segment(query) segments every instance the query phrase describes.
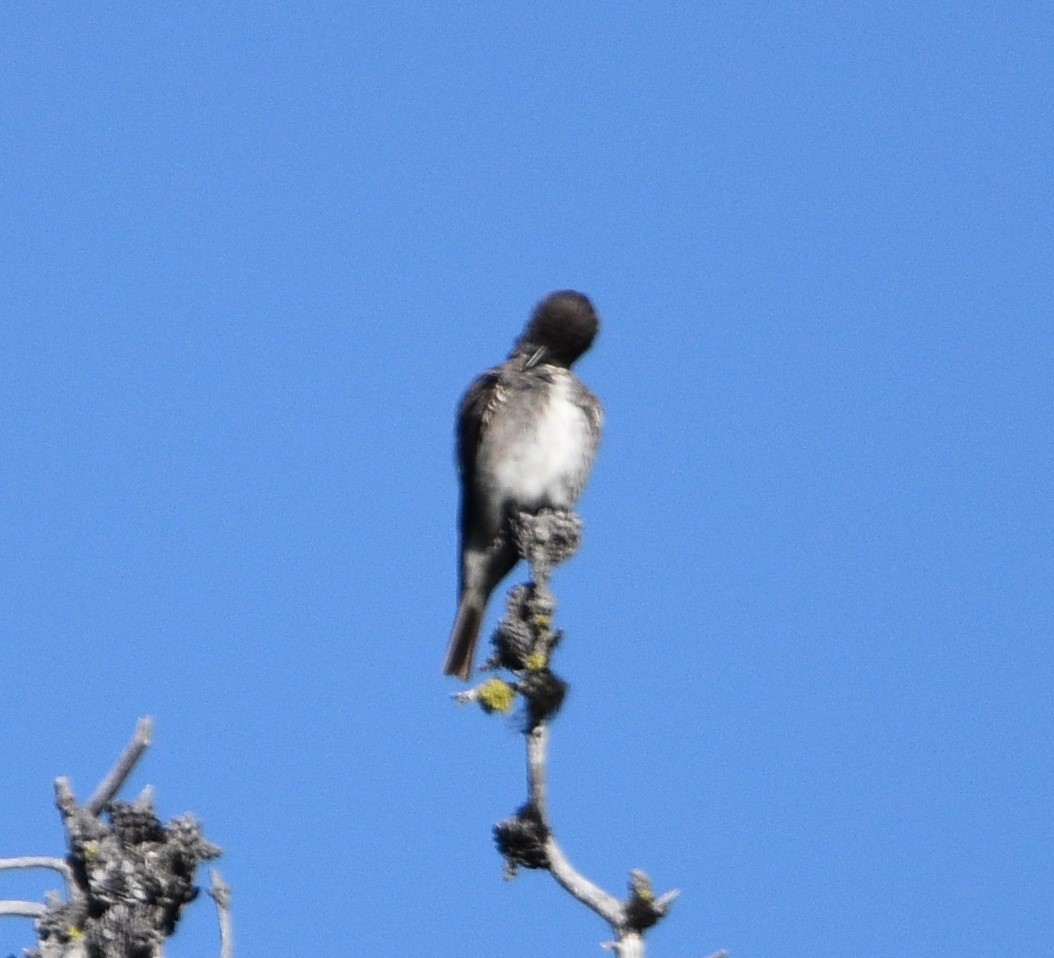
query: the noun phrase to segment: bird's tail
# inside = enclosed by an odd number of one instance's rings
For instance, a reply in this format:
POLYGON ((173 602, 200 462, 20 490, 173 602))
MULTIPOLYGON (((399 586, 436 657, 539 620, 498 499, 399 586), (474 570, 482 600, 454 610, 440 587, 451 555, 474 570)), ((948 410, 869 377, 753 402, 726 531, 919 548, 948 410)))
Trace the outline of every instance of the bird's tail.
POLYGON ((443 670, 445 675, 457 676, 464 681, 468 681, 471 672, 485 608, 466 590, 461 597, 447 652, 443 670))

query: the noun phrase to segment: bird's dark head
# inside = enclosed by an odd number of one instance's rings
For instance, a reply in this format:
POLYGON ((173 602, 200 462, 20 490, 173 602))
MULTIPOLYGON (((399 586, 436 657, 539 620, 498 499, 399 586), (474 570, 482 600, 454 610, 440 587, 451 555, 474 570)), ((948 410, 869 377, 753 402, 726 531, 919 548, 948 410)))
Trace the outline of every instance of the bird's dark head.
POLYGON ((525 330, 517 344, 517 351, 532 356, 538 354, 534 361, 570 366, 590 347, 599 329, 599 318, 590 300, 584 294, 574 291, 566 290, 551 293, 537 305, 525 330))

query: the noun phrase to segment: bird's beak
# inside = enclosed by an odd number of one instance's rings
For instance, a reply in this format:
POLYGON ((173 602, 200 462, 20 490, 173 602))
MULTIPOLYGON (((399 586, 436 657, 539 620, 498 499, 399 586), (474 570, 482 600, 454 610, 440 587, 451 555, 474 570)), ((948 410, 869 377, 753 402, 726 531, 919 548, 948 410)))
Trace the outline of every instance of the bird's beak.
POLYGON ((528 370, 542 362, 546 354, 546 347, 542 346, 537 349, 534 353, 529 356, 523 369, 528 370))

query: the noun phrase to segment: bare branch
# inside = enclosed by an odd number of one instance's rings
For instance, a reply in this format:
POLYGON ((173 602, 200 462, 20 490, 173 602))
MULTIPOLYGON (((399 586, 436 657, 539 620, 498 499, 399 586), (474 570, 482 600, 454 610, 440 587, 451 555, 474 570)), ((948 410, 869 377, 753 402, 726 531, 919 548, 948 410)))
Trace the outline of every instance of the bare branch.
POLYGON ((550 723, 562 705, 567 686, 550 668, 550 661, 562 635, 551 627, 556 604, 548 586, 552 568, 572 555, 580 543, 581 523, 572 513, 544 509, 534 515, 521 513, 512 520, 518 552, 531 566, 532 580, 528 585, 514 587, 509 594, 506 613, 494 638, 496 652, 487 666, 507 669, 515 675, 514 683, 494 679, 460 697, 459 701, 476 701, 488 711, 505 710, 487 706, 496 697, 491 687, 499 685, 514 692, 525 704, 528 800, 515 816, 495 826, 495 840, 506 862, 506 874, 512 876, 521 867, 547 869, 562 888, 601 917, 613 930, 616 940, 605 945, 622 958, 645 958, 644 932, 663 918, 680 892, 674 891, 657 896, 647 875, 635 869, 630 875, 629 895, 623 902, 588 879, 572 866, 552 833, 547 802, 547 753, 550 723))
POLYGON ((230 904, 231 892, 218 869, 212 868, 210 872, 212 885, 208 893, 216 903, 220 927, 221 945, 221 958, 233 958, 233 931, 230 910, 230 904))
POLYGON ((24 856, 14 858, 0 859, 0 871, 7 870, 41 868, 47 868, 61 873, 67 882, 71 880, 71 871, 67 863, 62 859, 45 856, 24 856))
POLYGON ((555 839, 550 835, 546 845, 546 850, 549 856, 549 870, 558 884, 615 928, 619 927, 623 920, 621 903, 613 896, 596 885, 576 870, 569 862, 555 839))
POLYGON ((2 900, 0 904, 0 917, 16 917, 37 918, 44 914, 46 907, 43 903, 15 900, 2 900))
MULTIPOLYGON (((674 889, 659 897, 655 902, 655 906, 660 912, 665 913, 674 902, 680 897, 681 893, 679 889, 674 889)), ((717 952, 709 958, 722 958, 724 952, 717 952)))
POLYGON ((549 732, 548 725, 544 723, 527 732, 528 780, 528 791, 530 803, 537 811, 544 823, 548 824, 547 789, 547 755, 549 732))
POLYGON ((630 932, 621 936, 618 941, 604 943, 602 947, 614 952, 621 958, 644 958, 645 952, 643 935, 639 932, 630 932))
POLYGON ((71 897, 75 892, 76 885, 71 869, 65 860, 47 856, 24 856, 14 858, 0 859, 0 871, 22 869, 45 868, 59 872, 63 877, 67 895, 71 897))
MULTIPOLYGON (((30 856, 0 860, 0 870, 41 867, 58 871, 67 880, 66 899, 49 892, 44 903, 12 901, 0 902, 0 914, 34 918, 39 947, 26 950, 27 958, 126 958, 130 955, 162 956, 164 942, 174 931, 185 908, 198 894, 193 875, 199 863, 220 856, 221 850, 203 837, 200 821, 188 814, 163 823, 154 812, 153 791, 149 786, 132 802, 117 800, 117 794, 151 742, 152 720, 140 718, 132 739, 86 805, 79 805, 68 779, 58 778, 55 783, 56 804, 63 819, 69 853, 65 861, 54 857, 30 856)), ((224 946, 224 958, 231 958, 230 945, 224 946)))
POLYGON ((547 834, 545 849, 550 871, 555 879, 563 888, 615 928, 622 922, 622 905, 616 898, 597 886, 575 869, 568 860, 552 834, 547 812, 546 760, 549 733, 548 724, 541 724, 527 733, 528 763, 528 779, 530 802, 547 834))
POLYGON ((112 770, 100 784, 85 806, 91 814, 98 815, 117 794, 141 757, 152 742, 153 719, 148 716, 139 719, 134 735, 112 770))

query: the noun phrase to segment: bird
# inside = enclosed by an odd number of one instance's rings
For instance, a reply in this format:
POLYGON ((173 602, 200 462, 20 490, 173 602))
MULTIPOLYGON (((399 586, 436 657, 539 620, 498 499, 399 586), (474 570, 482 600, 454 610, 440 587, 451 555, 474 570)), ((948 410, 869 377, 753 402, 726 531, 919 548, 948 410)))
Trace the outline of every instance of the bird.
POLYGON ((511 572, 519 558, 507 520, 518 512, 536 512, 543 508, 570 509, 576 504, 593 466, 603 422, 602 405, 570 368, 592 346, 601 321, 590 299, 581 292, 560 289, 539 302, 505 362, 482 373, 470 386, 459 403, 456 424, 456 457, 460 486, 458 607, 443 668, 444 674, 467 681, 472 671, 476 647, 489 598, 500 581, 511 572))

